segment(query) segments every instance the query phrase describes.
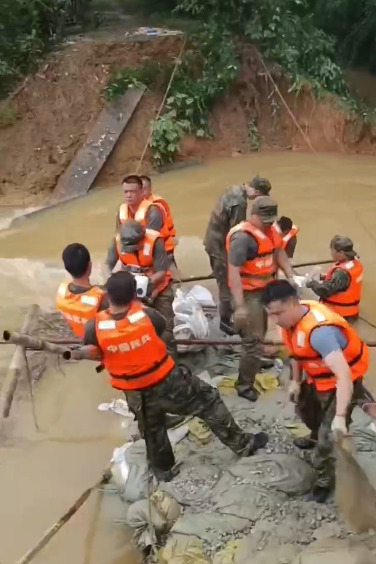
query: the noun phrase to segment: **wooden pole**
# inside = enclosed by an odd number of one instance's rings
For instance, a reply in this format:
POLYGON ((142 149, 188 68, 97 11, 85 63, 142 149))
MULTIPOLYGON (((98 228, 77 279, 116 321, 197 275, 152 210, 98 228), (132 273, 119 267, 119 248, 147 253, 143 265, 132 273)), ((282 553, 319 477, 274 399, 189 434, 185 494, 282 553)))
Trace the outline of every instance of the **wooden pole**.
MULTIPOLYGON (((212 273, 204 276, 193 276, 174 281, 176 283, 187 283, 192 282, 209 280, 214 279, 214 275, 212 273)), ((333 260, 328 259, 324 260, 317 260, 308 262, 293 264, 293 268, 299 268, 303 267, 319 265, 332 264, 333 260)))
POLYGON ((302 263, 298 263, 293 265, 292 264, 293 268, 297 268, 311 266, 321 265, 332 264, 334 261, 332 259, 328 259, 326 260, 314 261, 302 263))
POLYGON ((44 351, 57 354, 62 354, 68 350, 66 346, 54 344, 46 340, 23 333, 17 332, 12 332, 5 330, 3 333, 3 340, 11 344, 15 344, 30 349, 44 351))
POLYGON ((37 554, 41 551, 56 534, 63 527, 85 502, 93 491, 102 485, 108 482, 111 476, 111 469, 106 469, 101 475, 100 479, 92 486, 85 490, 75 502, 61 518, 51 527, 45 532, 43 536, 34 547, 27 552, 16 564, 27 564, 32 561, 37 554))
MULTIPOLYGON (((4 418, 8 418, 10 413, 11 408, 18 383, 19 380, 26 367, 25 365, 24 354, 21 346, 17 346, 10 363, 9 369, 3 384, 1 392, 1 397, 3 405, 2 415, 4 418)), ((33 331, 37 323, 40 310, 39 306, 34 304, 29 309, 24 319, 21 331, 26 333, 33 331)))

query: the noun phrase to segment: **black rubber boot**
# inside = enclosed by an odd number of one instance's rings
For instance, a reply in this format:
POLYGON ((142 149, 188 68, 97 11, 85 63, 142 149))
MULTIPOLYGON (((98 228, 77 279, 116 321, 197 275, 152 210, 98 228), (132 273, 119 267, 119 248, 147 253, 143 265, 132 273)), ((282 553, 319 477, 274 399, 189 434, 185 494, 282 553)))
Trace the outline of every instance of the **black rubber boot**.
POLYGON ((265 358, 261 358, 261 369, 264 370, 268 370, 273 368, 274 366, 274 359, 265 358))
POLYGON ((269 440, 269 436, 264 432, 260 432, 252 436, 248 442, 240 452, 238 452, 239 456, 244 457, 251 456, 255 454, 257 450, 265 447, 269 440))
POLYGON ((259 396, 259 394, 256 389, 252 386, 248 388, 243 390, 238 390, 238 394, 239 396, 252 402, 256 402, 259 396))
POLYGON ((307 450, 312 449, 316 446, 316 441, 309 436, 305 437, 303 437, 297 438, 293 440, 293 444, 298 448, 302 450, 307 450))
POLYGON ((155 476, 159 482, 170 482, 178 475, 180 471, 178 467, 174 466, 172 469, 168 470, 153 469, 153 472, 155 476))
POLYGON ((166 424, 167 429, 172 429, 178 426, 184 422, 186 416, 182 416, 170 414, 166 414, 165 418, 166 424))
POLYGON ((293 444, 298 448, 303 450, 307 450, 312 449, 316 446, 317 440, 317 433, 311 433, 311 434, 305 437, 303 437, 297 438, 293 440, 293 444))
POLYGON ((321 504, 326 502, 330 494, 330 489, 328 488, 318 486, 314 486, 311 493, 312 501, 314 501, 321 504))

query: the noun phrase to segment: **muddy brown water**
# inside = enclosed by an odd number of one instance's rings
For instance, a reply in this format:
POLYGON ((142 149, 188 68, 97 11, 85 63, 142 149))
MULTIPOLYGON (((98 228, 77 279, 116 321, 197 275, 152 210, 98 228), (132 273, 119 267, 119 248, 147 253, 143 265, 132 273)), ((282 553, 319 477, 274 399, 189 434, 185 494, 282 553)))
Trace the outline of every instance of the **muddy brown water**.
MULTIPOLYGON (((376 325, 376 305, 373 298, 376 285, 376 195, 375 191, 376 163, 374 158, 358 156, 285 153, 266 153, 258 155, 220 160, 155 177, 155 191, 162 193, 170 203, 181 239, 177 251, 177 259, 183 275, 205 274, 209 272, 208 262, 201 243, 210 211, 216 198, 228 184, 250 179, 256 173, 269 177, 273 185, 273 197, 278 201, 280 214, 290 216, 301 228, 295 260, 307 261, 328 258, 329 239, 338 232, 352 237, 365 266, 365 282, 361 313, 376 325)), ((35 392, 37 413, 41 431, 38 435, 33 429, 28 402, 15 405, 12 416, 0 433, 0 563, 5 564, 15 562, 69 506, 84 489, 94 482, 108 463, 114 447, 125 441, 118 416, 97 411, 98 404, 116 397, 103 375, 96 375, 90 363, 79 363, 65 368, 65 376, 56 370, 40 383, 35 392)), ((91 249, 97 272, 114 230, 114 216, 122 195, 120 187, 96 191, 86 197, 23 220, 15 227, 0 232, 0 310, 1 328, 18 329, 28 304, 37 302, 46 307, 52 306, 56 286, 63 276, 59 262, 62 248, 70 242, 81 241, 91 249)), ((106 495, 99 505, 95 495, 36 559, 37 563, 107 564, 136 563, 140 559, 130 542, 130 533, 121 523, 125 513, 117 497, 106 495)), ((0 345, 0 369, 3 376, 9 363, 13 348, 0 345)), ((376 340, 376 330, 362 322, 360 329, 365 337, 376 340)), ((368 382, 373 389, 376 360, 374 354, 368 382)), ((1 210, 0 227, 12 212, 1 210)))

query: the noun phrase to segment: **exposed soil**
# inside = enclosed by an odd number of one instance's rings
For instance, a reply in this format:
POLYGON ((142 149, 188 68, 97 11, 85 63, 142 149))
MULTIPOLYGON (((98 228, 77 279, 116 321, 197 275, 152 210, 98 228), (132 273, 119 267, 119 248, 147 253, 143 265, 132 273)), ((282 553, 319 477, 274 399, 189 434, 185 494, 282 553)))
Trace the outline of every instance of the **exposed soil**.
MULTIPOLYGON (((38 74, 28 79, 24 87, 13 99, 12 103, 18 116, 14 124, 0 128, 0 150, 2 157, 0 180, 1 204, 34 204, 42 202, 52 191, 57 180, 81 145, 104 104, 103 91, 111 71, 116 68, 141 65, 147 58, 170 63, 180 50, 181 41, 180 37, 165 37, 144 42, 124 43, 104 43, 88 42, 74 43, 51 57, 38 74)), ((253 47, 245 47, 242 54, 242 71, 235 85, 213 109, 211 120, 214 137, 210 140, 184 139, 178 160, 202 159, 251 152, 247 126, 251 118, 256 123, 261 137, 261 150, 281 149, 312 150, 283 104, 261 62, 258 52, 253 47)), ((376 154, 376 130, 352 119, 338 107, 336 100, 331 98, 318 102, 307 88, 297 96, 288 92, 288 82, 276 67, 270 71, 290 109, 315 150, 376 154)), ((149 136, 149 121, 155 117, 164 92, 149 91, 144 97, 97 180, 97 185, 112 185, 118 183, 123 174, 134 171, 149 136)), ((151 157, 147 152, 143 170, 151 172, 151 157)))

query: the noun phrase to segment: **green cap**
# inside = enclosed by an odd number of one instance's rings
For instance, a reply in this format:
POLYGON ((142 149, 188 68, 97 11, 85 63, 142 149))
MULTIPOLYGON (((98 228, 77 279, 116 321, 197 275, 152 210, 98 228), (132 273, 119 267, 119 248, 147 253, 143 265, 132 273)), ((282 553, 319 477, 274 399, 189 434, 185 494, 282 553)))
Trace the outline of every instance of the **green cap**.
POLYGON ((346 254, 350 258, 354 258, 358 256, 356 251, 353 249, 354 244, 352 240, 348 237, 345 236, 335 235, 331 241, 331 246, 338 252, 342 252, 346 254))
POLYGON ((121 249, 123 253, 128 252, 132 252, 134 247, 141 241, 145 234, 145 228, 140 222, 130 219, 124 223, 120 226, 119 230, 121 249))
POLYGON ((257 190, 263 194, 268 195, 271 189, 271 185, 268 179, 264 178, 261 177, 257 175, 250 182, 250 186, 257 190))
POLYGON ((252 206, 251 210, 251 214, 259 216, 263 224, 272 224, 277 219, 278 215, 278 208, 277 204, 273 199, 268 196, 260 196, 255 199, 252 206))

